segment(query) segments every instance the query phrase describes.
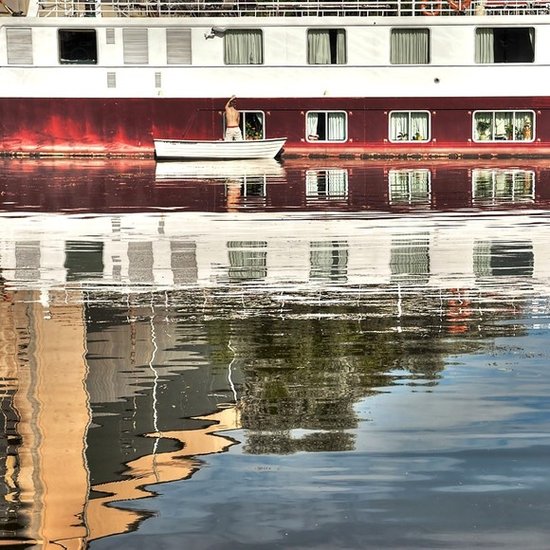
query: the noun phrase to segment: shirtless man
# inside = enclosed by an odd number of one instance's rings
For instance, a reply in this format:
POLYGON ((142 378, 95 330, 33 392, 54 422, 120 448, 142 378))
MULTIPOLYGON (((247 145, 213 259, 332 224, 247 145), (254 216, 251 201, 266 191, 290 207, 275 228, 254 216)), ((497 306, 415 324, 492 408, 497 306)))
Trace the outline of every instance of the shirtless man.
POLYGON ((236 107, 236 96, 233 95, 227 102, 225 106, 225 119, 226 123, 225 140, 228 141, 235 141, 243 139, 241 130, 239 126, 240 122, 240 114, 236 107))

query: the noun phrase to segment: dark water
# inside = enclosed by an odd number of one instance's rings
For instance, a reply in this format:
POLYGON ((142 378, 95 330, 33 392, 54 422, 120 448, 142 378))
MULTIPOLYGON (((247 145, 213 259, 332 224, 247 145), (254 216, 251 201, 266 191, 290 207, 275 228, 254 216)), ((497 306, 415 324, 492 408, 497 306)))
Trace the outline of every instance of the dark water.
POLYGON ((228 549, 241 548, 550 548, 550 396, 548 339, 550 330, 550 169, 541 162, 363 163, 320 159, 309 163, 197 163, 184 165, 74 159, 69 161, 3 161, 0 177, 0 388, 2 419, 0 466, 0 543, 19 547, 228 549))

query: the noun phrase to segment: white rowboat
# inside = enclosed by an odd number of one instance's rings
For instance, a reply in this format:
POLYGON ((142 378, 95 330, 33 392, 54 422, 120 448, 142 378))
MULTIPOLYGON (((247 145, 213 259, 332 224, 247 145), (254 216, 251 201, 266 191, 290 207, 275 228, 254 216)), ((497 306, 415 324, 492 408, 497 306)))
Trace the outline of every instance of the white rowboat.
POLYGON ((215 160, 259 159, 274 158, 285 144, 287 138, 274 138, 270 139, 232 141, 216 140, 174 140, 154 139, 155 153, 157 160, 175 160, 210 159, 215 160))

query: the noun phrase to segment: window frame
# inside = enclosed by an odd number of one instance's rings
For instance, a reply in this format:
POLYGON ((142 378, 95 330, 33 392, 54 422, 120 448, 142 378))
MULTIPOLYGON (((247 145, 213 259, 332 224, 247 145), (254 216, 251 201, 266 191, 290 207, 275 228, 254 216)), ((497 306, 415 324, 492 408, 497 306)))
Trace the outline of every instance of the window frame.
POLYGON ((389 59, 390 65, 419 66, 423 66, 430 65, 432 59, 431 48, 432 50, 431 29, 428 27, 407 27, 403 28, 390 28, 389 53, 389 59), (404 31, 408 31, 425 32, 427 35, 427 62, 404 62, 394 61, 393 39, 394 33, 401 33, 404 31))
POLYGON ((348 112, 344 110, 314 110, 312 109, 305 112, 305 136, 306 142, 311 143, 346 143, 349 139, 348 112), (344 125, 345 123, 344 133, 345 135, 343 139, 334 140, 326 139, 323 140, 319 139, 312 139, 308 132, 308 116, 313 113, 322 114, 326 115, 325 128, 327 127, 328 119, 328 114, 344 114, 344 125))
POLYGON ((512 26, 496 25, 492 26, 486 25, 475 26, 474 33, 474 63, 477 65, 493 65, 526 64, 534 64, 536 59, 537 47, 537 29, 533 26, 512 26), (493 38, 495 30, 517 30, 519 29, 523 29, 533 34, 533 40, 532 47, 533 53, 532 60, 528 61, 525 60, 521 61, 477 61, 481 54, 478 50, 478 32, 484 30, 489 30, 493 31, 493 38))
POLYGON ((308 66, 324 66, 343 65, 347 65, 348 61, 348 43, 347 30, 344 28, 336 27, 326 28, 312 27, 307 29, 306 34, 306 62, 308 66), (311 31, 326 31, 328 34, 331 31, 342 32, 344 37, 344 60, 341 62, 333 61, 335 62, 321 63, 313 63, 309 61, 310 55, 310 46, 309 37, 311 31))
POLYGON ((30 66, 34 65, 33 27, 6 27, 5 34, 5 42, 6 62, 8 66, 17 65, 26 65, 30 66))
MULTIPOLYGON (((71 66, 75 65, 82 66, 99 65, 98 33, 96 28, 72 28, 57 28, 58 63, 61 65, 67 65, 71 66), (93 40, 95 48, 95 60, 86 60, 82 59, 78 60, 73 60, 63 57, 64 49, 62 35, 64 33, 83 34, 93 35, 93 40)), ((77 49, 77 47, 73 47, 73 51, 77 49)))
POLYGON ((394 110, 389 112, 388 117, 388 141, 391 143, 427 143, 432 141, 432 130, 431 111, 422 109, 423 110, 394 110), (412 114, 424 114, 425 112, 428 116, 428 136, 424 139, 415 139, 411 138, 405 139, 392 139, 392 115, 399 114, 408 114, 408 119, 407 124, 410 134, 411 118, 412 114))
POLYGON ((223 61, 225 66, 256 66, 265 64, 265 46, 264 33, 263 29, 253 28, 236 28, 225 30, 223 37, 223 61), (261 47, 261 60, 257 63, 232 63, 228 62, 227 57, 227 37, 233 34, 240 33, 244 32, 250 32, 259 33, 261 40, 260 39, 261 47))
MULTIPOLYGON (((239 110, 240 118, 239 126, 243 137, 243 140, 247 140, 246 127, 246 119, 247 115, 255 115, 260 114, 262 118, 262 137, 252 139, 266 139, 266 120, 265 111, 259 110, 247 109, 245 110, 239 110)), ((225 114, 222 115, 223 125, 223 135, 225 135, 226 127, 226 123, 225 114)))
MULTIPOLYGON (((496 110, 479 110, 473 111, 472 116, 471 136, 472 142, 477 143, 531 143, 535 142, 536 128, 536 114, 534 110, 530 109, 498 109, 496 110), (500 113, 508 113, 512 115, 514 126, 513 131, 516 132, 512 139, 504 138, 497 138, 493 136, 498 135, 493 132, 495 128, 495 115, 500 113), (527 113, 531 115, 530 134, 531 134, 529 139, 519 139, 516 137, 519 130, 515 130, 515 118, 517 113, 527 113), (491 131, 492 139, 480 139, 480 135, 482 131, 478 129, 479 125, 481 121, 475 119, 478 114, 488 114, 492 116, 491 127, 491 131)), ((526 125, 524 122, 524 129, 526 125)))

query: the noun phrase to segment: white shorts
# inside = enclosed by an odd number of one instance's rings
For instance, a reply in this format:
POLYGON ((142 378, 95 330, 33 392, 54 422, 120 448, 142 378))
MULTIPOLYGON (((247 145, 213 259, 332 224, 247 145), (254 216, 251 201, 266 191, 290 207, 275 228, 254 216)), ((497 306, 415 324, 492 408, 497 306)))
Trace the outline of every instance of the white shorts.
POLYGON ((228 141, 239 141, 243 139, 242 134, 240 127, 227 127, 225 133, 225 140, 228 141))

